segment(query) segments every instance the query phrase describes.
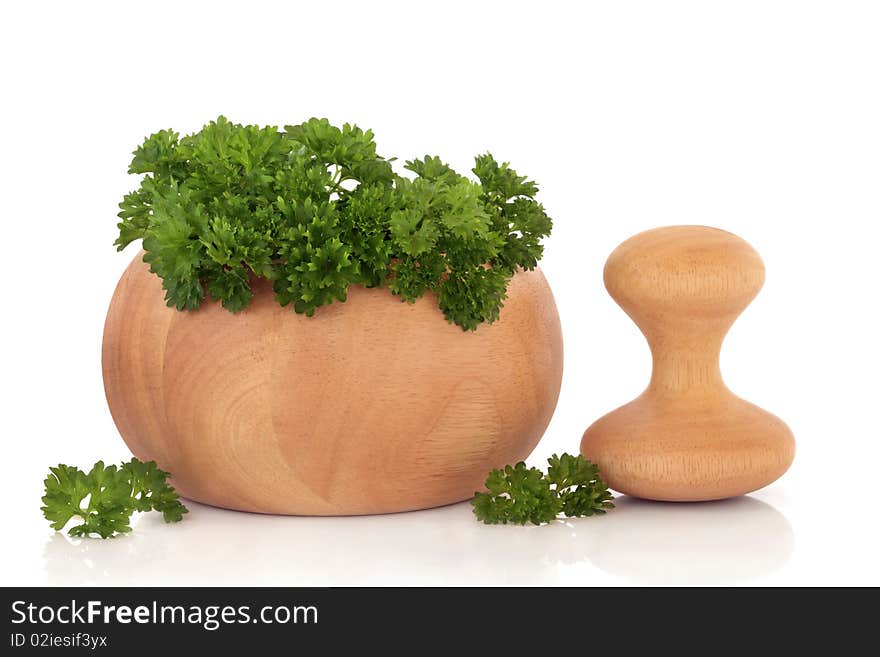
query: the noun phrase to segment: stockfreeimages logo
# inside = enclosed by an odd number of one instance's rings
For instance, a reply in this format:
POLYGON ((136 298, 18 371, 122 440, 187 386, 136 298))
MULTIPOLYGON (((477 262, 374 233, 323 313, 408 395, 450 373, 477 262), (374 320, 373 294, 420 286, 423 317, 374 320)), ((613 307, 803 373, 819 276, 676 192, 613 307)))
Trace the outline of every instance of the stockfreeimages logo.
POLYGON ((99 600, 80 602, 74 599, 70 603, 38 605, 21 600, 12 602, 12 623, 36 625, 99 624, 109 625, 146 624, 166 624, 197 625, 209 631, 217 630, 224 625, 256 623, 269 624, 318 624, 318 608, 313 605, 267 605, 254 610, 248 605, 175 605, 161 604, 157 601, 142 605, 108 605, 99 600))

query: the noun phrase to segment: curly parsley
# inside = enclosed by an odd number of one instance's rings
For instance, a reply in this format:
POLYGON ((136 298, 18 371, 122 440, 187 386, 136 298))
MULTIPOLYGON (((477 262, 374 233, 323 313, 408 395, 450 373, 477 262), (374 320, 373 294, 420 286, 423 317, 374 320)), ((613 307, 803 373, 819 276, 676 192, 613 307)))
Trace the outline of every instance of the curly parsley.
POLYGON ((542 254, 541 239, 550 233, 553 223, 536 199, 537 186, 488 154, 477 157, 473 171, 479 183, 460 175, 434 156, 405 162, 410 178, 394 173, 391 161, 377 154, 372 132, 353 125, 333 126, 325 118, 283 128, 235 124, 222 117, 184 138, 169 129, 151 135, 135 152, 128 172, 144 175, 139 187, 120 202, 118 249, 141 238, 151 271, 161 277, 168 305, 183 310, 197 308, 209 296, 234 313, 247 307, 253 297, 251 282, 257 276, 272 280, 277 301, 309 316, 322 306, 345 299, 350 285, 383 286, 409 303, 433 290, 447 319, 468 331, 498 318, 509 279, 518 268, 533 269, 542 254))
POLYGON ((471 503, 477 519, 487 524, 533 524, 538 525, 552 521, 561 513, 568 517, 581 517, 602 514, 614 507, 613 498, 606 485, 599 475, 598 467, 582 456, 574 456, 567 454, 560 456, 554 455, 548 460, 549 466, 546 475, 536 468, 529 468, 522 462, 491 471, 486 481, 487 493, 477 492, 471 503))
POLYGON ((79 518, 83 523, 71 527, 68 532, 72 536, 88 536, 94 534, 104 538, 131 531, 130 518, 135 511, 142 512, 154 510, 162 513, 165 522, 179 522, 188 510, 179 500, 177 492, 167 482, 168 473, 158 468, 154 461, 143 462, 134 458, 118 467, 114 465, 106 466, 99 460, 87 474, 76 467, 61 464, 52 468, 44 483, 45 489, 41 509, 54 530, 61 531, 72 518, 79 518))

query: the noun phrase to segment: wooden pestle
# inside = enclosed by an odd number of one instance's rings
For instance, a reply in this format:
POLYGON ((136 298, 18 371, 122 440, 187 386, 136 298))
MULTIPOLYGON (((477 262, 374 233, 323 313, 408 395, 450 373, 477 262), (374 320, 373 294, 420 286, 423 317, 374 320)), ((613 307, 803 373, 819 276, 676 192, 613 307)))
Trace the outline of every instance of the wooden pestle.
POLYGON ((733 394, 723 382, 718 362, 722 341, 733 322, 757 294, 764 282, 764 267, 759 255, 746 241, 726 231, 704 226, 674 226, 648 230, 629 239, 616 248, 605 263, 604 280, 608 292, 644 333, 653 355, 653 372, 649 386, 638 398, 597 420, 584 432, 580 452, 599 465, 602 476, 613 489, 632 496, 665 501, 704 501, 739 496, 772 483, 786 471, 793 460, 795 449, 792 433, 782 420, 733 394))

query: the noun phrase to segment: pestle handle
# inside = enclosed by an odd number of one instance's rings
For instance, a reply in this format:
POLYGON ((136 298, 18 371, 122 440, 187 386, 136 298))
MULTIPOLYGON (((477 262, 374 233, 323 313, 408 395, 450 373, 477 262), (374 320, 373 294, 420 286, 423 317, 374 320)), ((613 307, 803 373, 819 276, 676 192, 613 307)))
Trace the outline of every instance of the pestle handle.
POLYGON ((729 232, 706 226, 672 226, 645 231, 623 242, 612 253, 605 264, 604 279, 608 293, 628 312, 632 311, 649 323, 678 323, 678 320, 694 319, 698 320, 725 319, 731 323, 757 294, 764 282, 764 265, 758 253, 743 239, 729 232))
POLYGON ((746 241, 726 231, 706 226, 670 226, 646 231, 628 239, 612 252, 605 265, 604 278, 607 291, 639 327, 649 342, 654 360, 652 387, 670 390, 690 390, 722 386, 719 362, 721 343, 730 326, 756 295, 764 282, 764 265, 759 255, 746 241))

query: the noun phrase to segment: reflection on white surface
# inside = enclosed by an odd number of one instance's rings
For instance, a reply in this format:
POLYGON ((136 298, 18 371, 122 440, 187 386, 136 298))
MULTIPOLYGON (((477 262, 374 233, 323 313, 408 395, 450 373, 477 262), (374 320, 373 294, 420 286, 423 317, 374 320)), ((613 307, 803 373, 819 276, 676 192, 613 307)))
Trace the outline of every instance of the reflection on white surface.
POLYGON ((74 540, 57 533, 46 545, 45 560, 50 584, 158 584, 321 585, 395 584, 404 585, 525 583, 534 584, 557 584, 556 562, 583 558, 576 532, 562 524, 544 527, 515 527, 485 526, 475 521, 468 503, 417 512, 363 517, 281 517, 232 512, 188 502, 191 511, 181 524, 169 527, 153 514, 143 516, 132 534, 111 540, 74 540))
POLYGON ((425 511, 372 517, 315 518, 266 516, 226 511, 189 502, 191 512, 180 525, 166 526, 155 513, 141 517, 133 534, 110 540, 73 540, 61 534, 52 535, 45 548, 45 566, 49 585, 509 585, 590 584, 590 563, 605 573, 633 583, 723 583, 741 581, 772 571, 786 561, 793 545, 793 533, 785 518, 771 506, 751 498, 701 505, 664 505, 619 498, 618 509, 604 517, 579 519, 540 527, 486 526, 476 522, 467 503, 425 511), (579 569, 575 582, 568 568, 579 569))
POLYGON ((593 533, 587 553, 592 563, 609 574, 622 576, 636 583, 682 585, 743 583, 776 570, 789 559, 794 545, 794 534, 785 516, 767 503, 750 497, 741 497, 723 501, 702 503, 662 503, 623 497, 615 500, 617 507, 593 533))

